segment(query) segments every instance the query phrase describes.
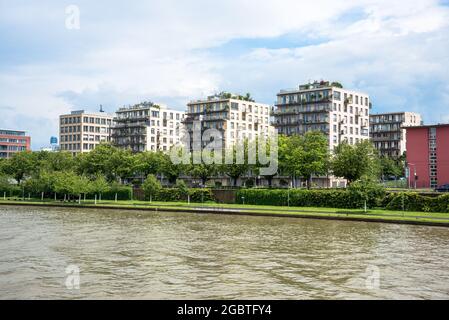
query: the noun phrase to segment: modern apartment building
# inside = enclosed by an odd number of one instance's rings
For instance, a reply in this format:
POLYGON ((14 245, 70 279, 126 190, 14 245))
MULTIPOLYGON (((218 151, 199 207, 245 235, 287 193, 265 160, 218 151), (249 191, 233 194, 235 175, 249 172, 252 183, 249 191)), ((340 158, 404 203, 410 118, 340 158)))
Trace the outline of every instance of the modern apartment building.
POLYGON ((113 119, 112 115, 102 112, 95 113, 87 112, 83 110, 74 111, 69 114, 63 115, 60 116, 60 126, 59 130, 60 150, 70 152, 74 155, 81 153, 88 152, 94 149, 98 145, 103 142, 109 142, 110 140, 112 120, 113 119))
POLYGON ((274 117, 274 126, 279 130, 279 134, 292 135, 296 134, 301 135, 309 131, 320 131, 327 135, 329 139, 329 146, 332 151, 340 142, 346 141, 352 145, 362 140, 369 139, 369 115, 371 106, 370 97, 365 93, 353 91, 342 88, 340 84, 326 81, 317 82, 301 85, 296 89, 281 90, 277 95, 276 109, 272 113, 274 117))
POLYGON ((25 131, 9 130, 0 129, 0 158, 10 158, 14 153, 24 151, 29 151, 31 150, 30 146, 31 140, 30 136, 27 136, 25 131))
POLYGON ((408 181, 410 187, 423 188, 434 188, 441 185, 449 184, 449 124, 434 125, 410 127, 406 128, 407 148, 407 163, 409 175, 408 181))
POLYGON ((116 113, 112 133, 113 143, 120 148, 129 149, 134 152, 153 151, 168 151, 174 144, 179 143, 182 132, 182 121, 184 118, 184 112, 170 109, 163 105, 158 105, 151 102, 145 102, 131 107, 120 108, 116 113))
MULTIPOLYGON (((267 137, 274 132, 274 128, 270 123, 270 105, 255 102, 251 98, 227 93, 221 93, 202 100, 191 101, 187 106, 186 117, 184 121, 186 132, 190 134, 190 144, 192 149, 193 137, 193 130, 197 128, 201 133, 208 129, 216 129, 220 131, 222 135, 222 147, 227 148, 241 142, 245 139, 252 140, 259 136, 267 137)), ((203 145, 209 143, 203 141, 203 145)))
POLYGON ((422 119, 421 114, 409 112, 395 112, 393 113, 387 113, 370 115, 370 135, 374 144, 374 145, 379 152, 381 156, 386 156, 394 158, 397 158, 403 155, 406 150, 406 131, 405 127, 422 125, 422 119))

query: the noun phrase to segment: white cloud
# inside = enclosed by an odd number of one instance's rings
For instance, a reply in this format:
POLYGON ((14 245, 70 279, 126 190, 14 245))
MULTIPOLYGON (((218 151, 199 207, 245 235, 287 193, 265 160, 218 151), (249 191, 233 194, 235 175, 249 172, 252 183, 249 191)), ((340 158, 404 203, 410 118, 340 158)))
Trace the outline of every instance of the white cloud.
MULTIPOLYGON (((389 105, 426 111, 421 104, 425 93, 420 92, 430 82, 437 86, 448 82, 448 9, 431 0, 410 1, 333 1, 329 0, 303 1, 292 0, 278 1, 235 0, 215 2, 201 0, 197 1, 144 1, 127 4, 121 2, 77 1, 81 11, 81 30, 69 31, 64 28, 64 5, 45 0, 32 6, 29 2, 2 3, 0 14, 0 26, 5 32, 0 37, 8 37, 7 32, 14 32, 14 41, 7 42, 7 49, 27 58, 25 62, 0 63, 0 109, 4 115, 0 120, 0 127, 9 123, 28 130, 36 137, 34 147, 47 141, 49 136, 57 133, 57 115, 72 108, 87 107, 95 109, 101 104, 117 104, 134 103, 142 99, 164 99, 179 109, 190 99, 223 89, 231 89, 243 92, 250 91, 265 102, 273 102, 278 89, 293 86, 308 79, 327 78, 344 82, 348 86, 369 92, 380 105, 389 105), (304 37, 328 39, 317 45, 272 49, 261 47, 231 58, 212 54, 208 49, 223 45, 234 39, 279 37, 290 33, 299 40, 304 37), (36 129, 33 124, 26 122, 17 123, 17 119, 30 114, 43 123, 48 120, 48 125, 36 129), (32 57, 43 49, 48 53, 32 57)), ((440 94, 437 100, 448 102, 447 95, 440 94)))

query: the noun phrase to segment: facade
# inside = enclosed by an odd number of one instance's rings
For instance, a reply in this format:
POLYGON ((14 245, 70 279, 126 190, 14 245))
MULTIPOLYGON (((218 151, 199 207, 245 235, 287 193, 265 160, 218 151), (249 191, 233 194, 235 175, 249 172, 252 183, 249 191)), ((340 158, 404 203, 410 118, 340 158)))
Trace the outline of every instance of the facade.
POLYGON ((406 131, 405 127, 422 125, 422 119, 421 114, 409 112, 398 112, 394 113, 387 113, 370 115, 370 135, 376 148, 379 152, 381 156, 386 156, 394 158, 397 158, 403 155, 406 150, 406 131))
POLYGON ((409 175, 408 181, 410 187, 423 188, 433 188, 445 184, 449 184, 449 124, 410 127, 406 128, 407 144, 407 160, 409 175))
POLYGON ((277 99, 276 110, 273 111, 274 121, 274 126, 279 130, 279 134, 292 135, 301 135, 309 131, 320 131, 327 135, 329 139, 329 147, 332 151, 341 141, 346 141, 350 144, 354 144, 362 140, 369 139, 369 116, 371 105, 370 98, 367 94, 344 89, 333 83, 323 81, 302 85, 295 89, 281 90, 277 95, 277 99))
MULTIPOLYGON (((240 96, 234 96, 230 94, 219 94, 207 98, 207 99, 188 102, 186 116, 184 121, 186 132, 190 134, 190 143, 192 149, 193 137, 193 130, 198 129, 202 132, 208 129, 216 129, 221 131, 222 137, 222 147, 227 148, 241 142, 245 139, 252 140, 259 136, 267 137, 274 132, 274 128, 270 123, 270 106, 266 104, 258 103, 240 96), (195 125, 200 127, 194 127, 195 125)), ((204 145, 209 142, 203 142, 204 145)))
POLYGON ((131 150, 134 152, 153 151, 167 151, 180 140, 182 128, 182 121, 184 118, 184 112, 170 109, 163 105, 157 105, 150 102, 145 102, 134 106, 126 108, 122 108, 117 111, 114 120, 112 135, 113 143, 118 147, 131 150))
POLYGON ((10 158, 14 153, 24 151, 31 151, 31 137, 26 135, 26 132, 22 131, 10 130, 6 130, 0 129, 0 158, 10 158))
POLYGON ((60 150, 70 152, 74 155, 81 153, 88 152, 94 149, 98 145, 103 142, 108 142, 111 140, 110 136, 111 134, 112 116, 104 112, 92 113, 88 113, 83 110, 78 111, 74 111, 69 114, 63 115, 60 116, 60 126, 59 130, 60 150))

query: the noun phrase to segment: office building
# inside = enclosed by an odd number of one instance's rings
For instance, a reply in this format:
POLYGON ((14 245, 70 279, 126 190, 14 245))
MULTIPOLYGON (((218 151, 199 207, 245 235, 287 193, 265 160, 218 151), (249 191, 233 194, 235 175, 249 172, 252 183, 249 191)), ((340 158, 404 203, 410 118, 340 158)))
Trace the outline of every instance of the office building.
POLYGON ((0 129, 0 158, 10 158, 14 153, 24 151, 31 151, 31 137, 26 135, 26 131, 8 130, 0 129))

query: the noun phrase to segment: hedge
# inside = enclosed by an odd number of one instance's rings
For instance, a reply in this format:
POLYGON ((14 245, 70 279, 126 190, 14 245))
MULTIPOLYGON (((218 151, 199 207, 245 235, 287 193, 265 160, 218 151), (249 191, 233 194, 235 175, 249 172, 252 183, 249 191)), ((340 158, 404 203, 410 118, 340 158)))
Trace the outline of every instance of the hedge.
POLYGON ((449 212, 449 195, 442 195, 437 197, 433 197, 423 196, 416 193, 408 192, 404 192, 402 193, 391 193, 384 198, 382 202, 382 206, 388 210, 402 210, 406 211, 429 212, 438 212, 445 213, 449 212))
POLYGON ((344 190, 308 190, 298 189, 284 190, 250 189, 241 189, 237 191, 236 198, 236 202, 240 204, 245 203, 245 204, 262 205, 283 206, 287 206, 289 201, 290 206, 307 207, 322 207, 345 208, 360 208, 364 206, 364 201, 354 193, 344 190))
MULTIPOLYGON (((183 194, 178 188, 162 188, 157 194, 152 197, 152 200, 156 201, 171 202, 183 201, 187 201, 187 195, 183 194)), ((210 201, 214 201, 213 193, 210 189, 204 188, 201 189, 194 188, 188 189, 188 193, 190 196, 190 201, 196 203, 206 202, 210 201)), ((150 200, 148 196, 146 196, 146 200, 150 200)))
MULTIPOLYGON (((240 204, 264 205, 279 206, 288 206, 288 193, 290 193, 290 206, 305 207, 318 207, 341 208, 353 209, 356 208, 363 208, 365 201, 361 195, 356 192, 348 190, 304 190, 300 189, 284 190, 250 189, 239 189, 236 195, 236 202, 240 204)), ((374 193, 368 193, 368 197, 367 206, 371 208, 378 207, 389 210, 398 211, 436 212, 449 213, 449 195, 442 195, 438 197, 432 197, 422 196, 416 193, 391 193, 385 196, 374 193)))

